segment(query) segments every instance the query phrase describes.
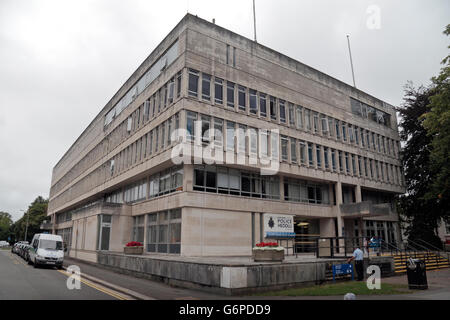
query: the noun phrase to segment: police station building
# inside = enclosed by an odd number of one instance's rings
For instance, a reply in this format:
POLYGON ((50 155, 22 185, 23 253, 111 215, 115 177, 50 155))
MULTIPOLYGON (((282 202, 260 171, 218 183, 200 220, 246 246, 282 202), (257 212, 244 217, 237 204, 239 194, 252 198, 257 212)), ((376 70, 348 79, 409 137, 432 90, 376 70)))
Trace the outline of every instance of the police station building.
POLYGON ((301 234, 306 237, 363 236, 378 236, 391 243, 399 238, 398 216, 393 206, 394 195, 406 192, 399 156, 399 135, 394 107, 360 90, 271 49, 200 18, 187 14, 128 79, 72 145, 53 169, 48 213, 52 218, 53 232, 63 235, 71 256, 95 262, 98 251, 122 252, 126 243, 133 240, 143 242, 145 254, 163 254, 187 256, 250 256, 252 247, 258 242, 301 234))

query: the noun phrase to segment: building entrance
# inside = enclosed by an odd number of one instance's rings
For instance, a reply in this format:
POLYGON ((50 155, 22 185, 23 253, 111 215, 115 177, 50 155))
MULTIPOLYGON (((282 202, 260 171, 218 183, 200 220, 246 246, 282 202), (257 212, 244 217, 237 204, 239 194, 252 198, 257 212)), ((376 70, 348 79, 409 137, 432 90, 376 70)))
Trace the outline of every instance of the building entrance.
POLYGON ((320 237, 319 220, 305 219, 301 217, 297 216, 294 219, 294 231, 296 235, 295 238, 295 252, 300 253, 311 252, 316 252, 316 240, 320 237))

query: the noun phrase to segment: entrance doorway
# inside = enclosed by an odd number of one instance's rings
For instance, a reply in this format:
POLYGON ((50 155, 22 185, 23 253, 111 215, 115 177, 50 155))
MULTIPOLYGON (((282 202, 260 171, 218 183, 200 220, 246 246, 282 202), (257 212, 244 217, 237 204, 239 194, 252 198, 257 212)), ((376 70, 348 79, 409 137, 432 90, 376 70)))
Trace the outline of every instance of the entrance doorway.
POLYGON ((98 241, 98 249, 101 250, 108 251, 109 249, 111 226, 112 216, 110 215, 99 215, 99 220, 98 241))
POLYGON ((306 219, 301 217, 296 216, 294 219, 294 231, 296 235, 295 240, 295 248, 297 253, 307 253, 316 252, 316 241, 320 236, 320 229, 319 220, 306 219))

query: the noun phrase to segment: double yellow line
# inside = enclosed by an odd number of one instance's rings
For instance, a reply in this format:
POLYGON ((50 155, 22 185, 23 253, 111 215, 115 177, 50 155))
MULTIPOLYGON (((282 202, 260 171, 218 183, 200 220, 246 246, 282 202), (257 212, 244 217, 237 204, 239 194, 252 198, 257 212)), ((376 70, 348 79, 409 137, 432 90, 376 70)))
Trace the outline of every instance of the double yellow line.
MULTIPOLYGON (((102 288, 96 285, 89 281, 82 279, 82 275, 80 275, 80 281, 88 286, 93 288, 104 293, 120 300, 131 300, 127 298, 109 290, 105 288, 102 288)), ((68 272, 61 270, 59 270, 57 271, 67 276, 68 277, 72 276, 72 274, 66 273, 68 272)))

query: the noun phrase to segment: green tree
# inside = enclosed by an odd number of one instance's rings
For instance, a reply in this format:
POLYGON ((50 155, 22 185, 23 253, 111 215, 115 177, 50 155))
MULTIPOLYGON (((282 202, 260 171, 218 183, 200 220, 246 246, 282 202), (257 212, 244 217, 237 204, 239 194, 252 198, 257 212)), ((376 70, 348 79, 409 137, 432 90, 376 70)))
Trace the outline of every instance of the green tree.
MULTIPOLYGON (((442 61, 443 67, 439 75, 432 78, 433 88, 433 93, 430 99, 429 111, 424 116, 424 120, 423 125, 431 138, 430 162, 431 168, 434 173, 434 178, 430 185, 430 189, 425 196, 429 201, 437 201, 439 205, 436 209, 440 210, 438 214, 444 218, 449 218, 450 206, 450 165, 449 161, 450 157, 450 56, 448 56, 442 61)), ((450 23, 444 32, 445 35, 450 36, 450 23)))
MULTIPOLYGON (((398 206, 399 212, 407 224, 406 233, 409 239, 416 241, 421 239, 441 248, 442 243, 437 235, 437 230, 442 218, 448 218, 450 205, 449 183, 450 179, 450 165, 448 161, 450 152, 450 55, 441 62, 444 66, 438 76, 432 78, 432 84, 426 88, 422 86, 416 89, 410 82, 405 87, 404 103, 398 110, 401 116, 400 129, 400 136, 404 144, 402 155, 407 193, 406 195, 399 197, 398 206)), ((450 24, 445 29, 444 34, 450 35, 450 24)))
POLYGON ((398 110, 401 116, 400 127, 400 137, 404 144, 402 151, 402 158, 405 177, 406 189, 406 194, 399 197, 398 206, 398 210, 404 221, 407 222, 406 229, 406 234, 410 240, 416 241, 420 239, 424 240, 436 246, 441 246, 436 230, 440 219, 437 209, 437 201, 425 197, 435 176, 430 165, 430 154, 432 138, 428 134, 423 125, 424 120, 423 115, 429 111, 430 107, 430 97, 432 94, 432 88, 426 88, 422 86, 416 89, 410 82, 405 87, 404 103, 398 110))
POLYGON ((13 223, 12 218, 10 214, 5 212, 0 212, 0 241, 7 241, 9 236, 10 236, 10 230, 11 226, 13 223))
POLYGON ((31 241, 34 234, 41 232, 40 227, 41 223, 47 218, 47 214, 48 200, 40 196, 38 196, 30 205, 24 215, 11 226, 11 232, 13 235, 15 241, 24 240, 25 234, 26 232, 27 236, 27 241, 31 241), (28 229, 26 228, 27 220, 28 218, 28 229))

